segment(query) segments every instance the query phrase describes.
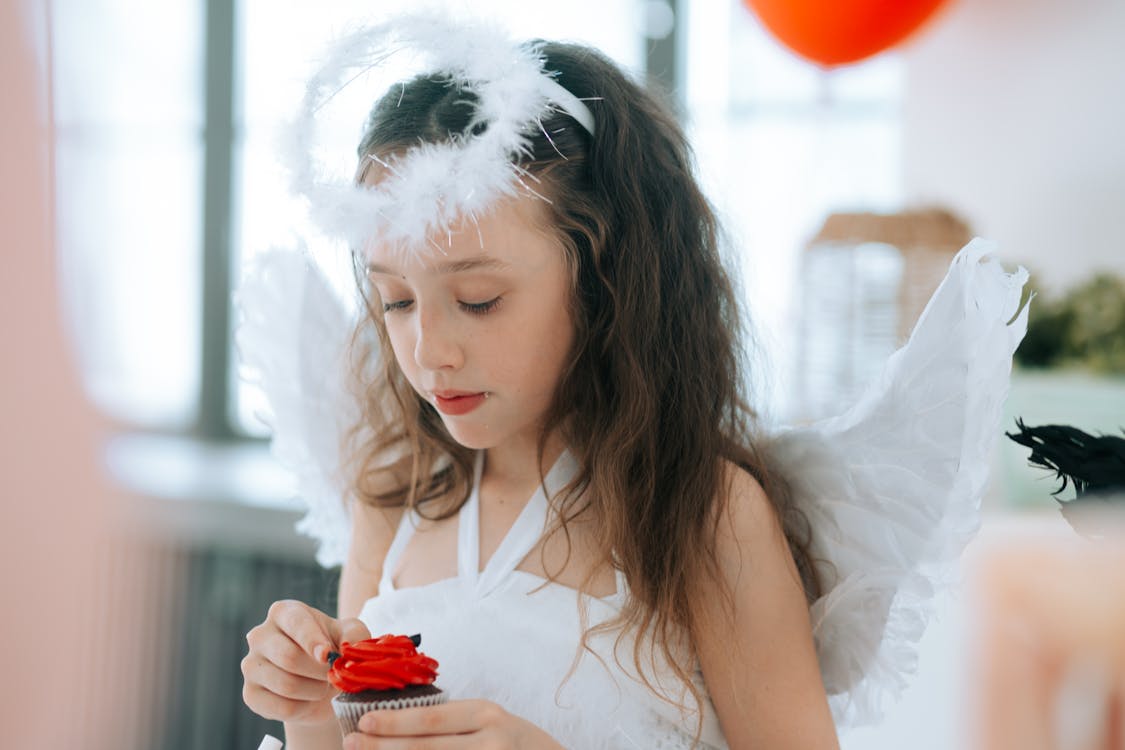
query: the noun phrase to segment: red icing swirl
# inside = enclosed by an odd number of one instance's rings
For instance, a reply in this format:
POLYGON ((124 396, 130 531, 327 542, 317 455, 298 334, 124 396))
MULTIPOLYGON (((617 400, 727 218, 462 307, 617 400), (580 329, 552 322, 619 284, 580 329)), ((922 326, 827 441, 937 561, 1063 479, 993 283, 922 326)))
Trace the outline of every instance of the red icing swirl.
POLYGON ((429 685, 435 681, 437 674, 437 661, 417 651, 412 640, 408 636, 394 635, 384 635, 352 644, 345 641, 341 646, 340 655, 329 670, 328 679, 339 690, 350 693, 372 690, 386 690, 401 689, 409 685, 429 685))

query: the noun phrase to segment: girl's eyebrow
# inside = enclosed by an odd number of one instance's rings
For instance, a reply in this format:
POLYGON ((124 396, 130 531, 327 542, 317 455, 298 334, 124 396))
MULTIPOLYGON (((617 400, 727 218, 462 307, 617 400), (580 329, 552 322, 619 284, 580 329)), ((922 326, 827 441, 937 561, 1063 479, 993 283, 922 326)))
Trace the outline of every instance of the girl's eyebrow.
MULTIPOLYGON (((456 273, 471 270, 507 270, 511 268, 510 264, 490 256, 477 256, 466 259, 444 263, 434 267, 433 271, 440 274, 456 273)), ((368 263, 366 269, 370 273, 398 276, 402 275, 394 270, 376 263, 368 263)))

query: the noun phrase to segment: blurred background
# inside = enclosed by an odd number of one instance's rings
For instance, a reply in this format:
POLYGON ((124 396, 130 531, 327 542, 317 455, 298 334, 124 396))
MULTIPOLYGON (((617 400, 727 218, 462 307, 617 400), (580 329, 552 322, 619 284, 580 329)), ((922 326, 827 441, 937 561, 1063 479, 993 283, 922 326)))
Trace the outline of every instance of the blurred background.
MULTIPOLYGON (((1037 295, 1006 410, 1006 424, 1065 422, 1093 432, 1118 432, 1125 419, 1125 4, 1119 0, 960 0, 924 3, 937 9, 891 47, 845 65, 815 61, 780 42, 758 3, 735 0, 583 0, 547 5, 509 0, 480 0, 472 8, 506 22, 515 35, 589 42, 668 93, 693 140, 702 182, 724 221, 761 349, 758 402, 772 421, 803 421, 838 413, 903 341, 955 252, 975 234, 995 240, 1005 264, 1027 266, 1037 295)), ((243 637, 276 599, 293 597, 333 611, 336 573, 315 566, 312 543, 292 531, 301 507, 292 478, 269 455, 263 396, 239 381, 231 296, 247 259, 299 232, 275 157, 274 128, 294 110, 320 47, 353 20, 389 14, 395 3, 328 0, 314 4, 234 0, 49 0, 21 5, 43 89, 62 325, 82 389, 105 428, 95 451, 115 490, 138 499, 139 539, 162 561, 150 608, 161 642, 148 665, 159 680, 159 708, 122 748, 249 748, 281 726, 255 718, 240 702, 243 637)), ((845 736, 845 747, 965 748, 970 714, 964 705, 966 635, 977 614, 958 599, 926 637, 916 680, 883 725, 845 736)), ((998 445, 980 550, 1037 532, 1064 538, 1070 533, 1049 494, 1055 484, 1027 466, 1027 450, 1004 440, 998 445)), ((29 256, 6 249, 18 272, 29 256)))

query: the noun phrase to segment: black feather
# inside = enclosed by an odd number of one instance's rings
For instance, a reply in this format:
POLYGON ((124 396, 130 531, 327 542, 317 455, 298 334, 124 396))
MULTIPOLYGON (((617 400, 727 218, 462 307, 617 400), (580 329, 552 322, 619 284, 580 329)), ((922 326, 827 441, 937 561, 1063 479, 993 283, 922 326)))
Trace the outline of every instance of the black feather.
POLYGON ((1037 427, 1028 427, 1017 418, 1018 433, 1005 433, 1010 439, 1033 450, 1029 459, 1032 463, 1054 471, 1063 484, 1052 494, 1058 496, 1067 486, 1068 482, 1074 486, 1077 500, 1089 495, 1125 493, 1125 438, 1113 435, 1094 436, 1068 425, 1045 425, 1037 427))

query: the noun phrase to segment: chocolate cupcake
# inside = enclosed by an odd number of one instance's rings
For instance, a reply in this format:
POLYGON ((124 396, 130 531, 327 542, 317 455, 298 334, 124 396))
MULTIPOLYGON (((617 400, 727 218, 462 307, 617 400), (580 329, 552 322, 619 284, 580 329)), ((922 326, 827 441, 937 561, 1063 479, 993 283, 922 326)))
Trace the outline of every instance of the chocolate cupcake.
POLYGON ((331 701, 344 735, 354 732, 361 717, 369 711, 435 705, 446 702, 448 695, 433 684, 437 675, 437 661, 419 652, 421 636, 384 635, 352 644, 345 641, 339 654, 330 655, 332 663, 328 676, 329 681, 342 692, 331 701))

